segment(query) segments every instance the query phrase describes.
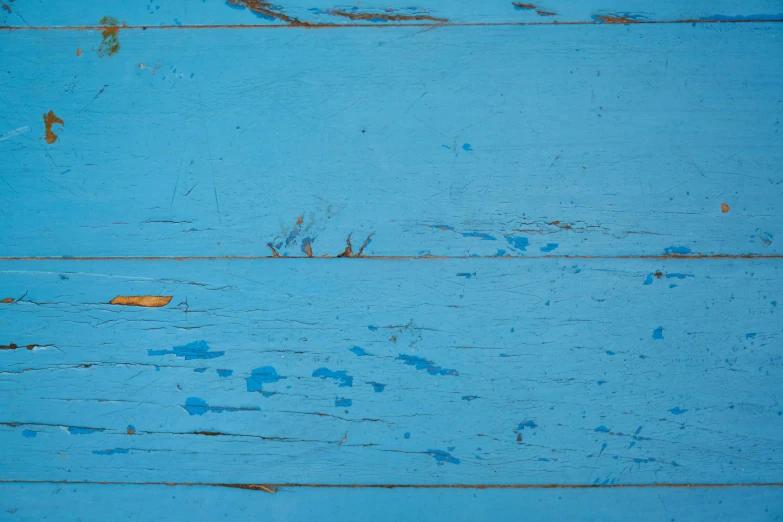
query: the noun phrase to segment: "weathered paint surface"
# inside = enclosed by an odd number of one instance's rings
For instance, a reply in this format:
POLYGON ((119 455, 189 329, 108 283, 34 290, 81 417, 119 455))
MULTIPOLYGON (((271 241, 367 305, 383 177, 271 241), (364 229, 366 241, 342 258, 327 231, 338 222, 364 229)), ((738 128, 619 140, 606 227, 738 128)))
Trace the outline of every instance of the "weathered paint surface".
POLYGON ((197 520, 265 520, 279 522, 309 520, 351 522, 365 522, 369 517, 378 522, 418 521, 423 522, 451 522, 455 520, 515 522, 521 520, 537 522, 585 520, 611 522, 674 520, 678 522, 731 521, 745 520, 759 522, 778 520, 783 510, 783 499, 774 487, 609 489, 482 490, 436 489, 281 488, 273 496, 259 491, 213 487, 175 487, 167 486, 56 484, 0 484, 0 509, 4 520, 17 521, 62 520, 65 513, 72 516, 65 519, 86 522, 104 522, 108 520, 157 520, 164 514, 168 522, 190 522, 197 520))
POLYGON ((535 24, 590 23, 638 23, 664 21, 685 21, 689 23, 705 21, 783 21, 783 6, 779 0, 698 0, 694 1, 606 0, 601 2, 580 0, 551 0, 516 2, 509 0, 424 0, 414 3, 404 0, 363 0, 359 2, 336 2, 332 0, 288 0, 284 2, 268 2, 257 0, 205 0, 187 1, 157 0, 132 2, 125 0, 80 0, 78 6, 53 6, 51 0, 21 0, 9 3, 8 9, 0 10, 0 24, 13 27, 92 26, 108 14, 130 25, 175 27, 225 25, 239 26, 292 25, 297 27, 355 25, 517 23, 535 24))
POLYGON ((351 255, 374 256, 731 255, 780 255, 783 137, 778 131, 783 83, 783 24, 753 24, 521 27, 388 28, 382 31, 348 28, 326 32, 306 29, 173 31, 120 29, 121 49, 111 58, 89 51, 77 58, 75 50, 99 46, 101 31, 0 32, 4 77, 0 89, 0 113, 8 130, 31 128, 1 141, 3 256, 338 256, 350 248, 351 255), (50 108, 66 122, 56 143, 45 144, 41 113, 50 108), (45 76, 30 55, 51 57, 45 76), (416 56, 401 67, 398 56, 416 56))
POLYGON ((783 392, 781 296, 783 48, 783 5, 780 0, 491 2, 427 0, 329 4, 251 0, 153 1, 88 0, 67 5, 45 0, 0 1, 0 475, 0 520, 230 519, 301 520, 777 520, 783 517, 783 392))
POLYGON ((783 273, 777 260, 501 259, 416 260, 284 260, 148 261, 5 261, 0 266, 4 292, 24 297, 2 308, 2 341, 39 348, 0 351, 0 393, 15 400, 0 401, 0 467, 14 479, 237 483, 596 484, 779 482, 783 472, 780 344, 783 273), (170 305, 159 308, 111 306, 106 295, 173 295, 170 305), (73 437, 70 427, 95 429, 89 436, 73 437), (24 429, 38 432, 35 438, 24 437, 24 429))

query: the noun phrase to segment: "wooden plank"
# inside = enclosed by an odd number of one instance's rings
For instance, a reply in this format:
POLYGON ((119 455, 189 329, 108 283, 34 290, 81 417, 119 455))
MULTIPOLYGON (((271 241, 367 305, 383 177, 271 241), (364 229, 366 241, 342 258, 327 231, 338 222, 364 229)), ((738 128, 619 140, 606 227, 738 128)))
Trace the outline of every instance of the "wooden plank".
POLYGON ((183 0, 157 0, 153 2, 129 2, 121 0, 81 0, 77 9, 69 4, 56 4, 43 0, 28 0, 17 3, 7 0, 0 12, 0 24, 15 27, 33 27, 97 25, 107 15, 132 26, 264 25, 311 24, 319 25, 376 24, 410 24, 521 23, 540 24, 569 23, 605 23, 673 21, 697 22, 707 20, 714 21, 783 20, 783 9, 779 0, 702 0, 689 2, 637 0, 605 0, 601 2, 577 0, 547 0, 539 3, 503 1, 496 0, 481 2, 466 0, 424 0, 414 5, 402 0, 373 0, 343 3, 290 0, 281 4, 250 0, 213 0, 198 2, 183 0))
POLYGON ((98 57, 99 31, 10 32, 0 35, 3 47, 0 115, 5 127, 2 140, 2 256, 271 256, 270 243, 280 256, 335 255, 345 252, 349 235, 354 256, 370 237, 363 255, 392 256, 664 255, 675 254, 780 255, 783 139, 778 132, 783 84, 783 26, 776 24, 671 25, 621 27, 450 27, 424 31, 402 27, 379 32, 348 29, 329 31, 119 31, 121 49, 113 56, 98 57), (50 111, 65 124, 51 123, 57 141, 46 143, 42 116, 50 111))
POLYGON ((3 262, 0 279, 3 295, 13 299, 0 310, 0 395, 14 399, 0 401, 0 467, 6 480, 135 481, 231 483, 422 484, 560 484, 757 483, 778 482, 783 471, 780 342, 781 268, 776 260, 478 259, 446 260, 295 260, 82 262, 78 261, 3 262), (157 307, 108 304, 118 297, 157 296, 171 303, 157 307))
POLYGON ((696 488, 500 490, 409 489, 285 488, 272 495, 260 492, 226 488, 120 485, 101 485, 1 484, 0 489, 0 506, 5 521, 63 520, 63 512, 83 522, 127 519, 138 520, 158 519, 163 512, 167 521, 220 520, 245 520, 258 517, 271 521, 316 520, 365 521, 369 518, 377 522, 418 521, 518 521, 521 517, 530 522, 555 520, 621 522, 629 520, 648 521, 673 520, 680 522, 709 520, 739 522, 758 522, 778 520, 783 510, 783 499, 777 487, 696 488))

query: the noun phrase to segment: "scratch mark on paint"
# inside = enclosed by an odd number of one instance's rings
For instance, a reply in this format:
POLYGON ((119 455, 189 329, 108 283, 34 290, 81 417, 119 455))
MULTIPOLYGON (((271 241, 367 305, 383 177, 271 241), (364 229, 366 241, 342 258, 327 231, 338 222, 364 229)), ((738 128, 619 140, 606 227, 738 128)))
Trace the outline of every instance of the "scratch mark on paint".
POLYGON ((438 18, 428 15, 385 14, 349 12, 336 10, 327 10, 326 13, 330 15, 348 18, 353 21, 366 21, 377 22, 400 21, 430 21, 443 23, 448 22, 448 19, 438 18))
POLYGON ((183 357, 187 360, 200 359, 211 359, 225 355, 225 351, 219 351, 209 352, 210 348, 206 341, 201 340, 182 346, 176 346, 171 350, 161 350, 147 349, 148 356, 159 356, 172 354, 178 357, 183 357))
POLYGON ((233 7, 242 9, 246 8, 258 16, 270 21, 280 21, 286 23, 291 26, 298 27, 308 27, 313 25, 308 22, 304 22, 280 12, 280 8, 268 2, 257 0, 226 0, 226 4, 233 7))
POLYGON ((93 450, 92 453, 96 455, 105 455, 124 454, 128 454, 130 450, 123 448, 115 448, 117 449, 97 450, 93 450))
POLYGON ((280 380, 288 378, 287 377, 278 375, 274 367, 266 366, 265 367, 257 368, 252 371, 250 376, 246 378, 247 390, 249 392, 262 392, 262 395, 268 397, 269 395, 263 393, 263 384, 279 382, 280 380))
POLYGON ((208 412, 220 413, 227 412, 254 411, 260 411, 260 407, 236 407, 210 406, 203 400, 196 397, 188 397, 184 406, 181 406, 191 415, 203 415, 208 412))
POLYGON ((93 434, 97 432, 101 432, 105 430, 102 428, 96 428, 74 427, 68 427, 68 433, 76 435, 86 435, 93 434))
POLYGON ((64 121, 56 116, 54 112, 50 110, 48 113, 43 114, 43 118, 45 126, 45 140, 48 144, 52 144, 58 139, 58 135, 55 134, 52 129, 53 124, 57 124, 64 125, 64 121))
POLYGON ((312 377, 319 377, 322 379, 330 378, 340 382, 339 387, 352 387, 353 377, 347 374, 347 372, 343 370, 339 371, 333 371, 323 367, 316 370, 312 373, 312 377))
POLYGON ((159 296, 146 295, 142 296, 117 296, 108 303, 114 305, 131 306, 148 307, 162 307, 168 305, 173 297, 171 296, 159 296))
POLYGON ((643 15, 626 12, 621 13, 610 13, 603 15, 592 15, 592 20, 602 24, 627 24, 642 23, 646 20, 643 15))
POLYGON ((101 31, 102 39, 98 49, 98 54, 100 57, 107 56, 112 56, 117 53, 120 48, 120 45, 118 37, 120 27, 117 19, 109 16, 105 16, 100 20, 99 24, 105 28, 101 31))
POLYGON ((405 364, 413 366, 418 370, 426 370, 431 375, 442 375, 459 376, 457 370, 451 369, 445 369, 436 365, 430 360, 416 356, 401 354, 396 358, 405 362, 405 364))
POLYGON ((0 137, 0 141, 4 141, 9 139, 15 136, 20 135, 29 131, 31 127, 27 126, 24 126, 5 133, 0 137))

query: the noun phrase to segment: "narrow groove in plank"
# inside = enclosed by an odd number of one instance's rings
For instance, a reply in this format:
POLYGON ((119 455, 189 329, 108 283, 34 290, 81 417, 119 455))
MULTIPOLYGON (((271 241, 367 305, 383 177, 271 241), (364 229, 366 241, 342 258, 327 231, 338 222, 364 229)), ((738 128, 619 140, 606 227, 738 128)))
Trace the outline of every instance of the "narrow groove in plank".
MULTIPOLYGON (((420 256, 377 256, 369 255, 345 257, 345 259, 380 260, 439 260, 462 259, 515 259, 519 260, 556 259, 608 259, 671 260, 768 259, 782 259, 783 255, 733 254, 691 254, 687 255, 671 254, 663 255, 619 255, 615 256, 567 255, 495 256, 434 256, 430 255, 420 256)), ((89 256, 49 257, 45 256, 25 257, 0 257, 0 261, 196 261, 237 260, 301 260, 305 259, 320 260, 343 258, 342 256, 325 256, 173 256, 89 256)))
MULTIPOLYGON (((642 20, 619 22, 588 21, 512 22, 478 22, 456 23, 449 22, 427 23, 354 24, 316 24, 302 25, 236 24, 150 25, 129 25, 118 27, 123 31, 131 30, 172 29, 184 30, 193 29, 323 29, 419 27, 423 28, 444 27, 530 26, 597 26, 679 24, 751 24, 782 23, 783 19, 764 19, 760 18, 741 20, 708 19, 654 20, 642 20)), ((84 26, 0 26, 0 31, 105 31, 105 26, 86 25, 84 26)))
POLYGON ((79 481, 57 480, 20 480, 7 479, 0 480, 0 484, 50 484, 73 485, 113 485, 209 487, 216 487, 274 492, 278 488, 323 488, 346 489, 532 489, 536 490, 545 489, 636 489, 659 488, 740 488, 763 487, 783 487, 783 482, 725 483, 652 483, 630 484, 469 484, 342 484, 308 483, 254 484, 229 483, 185 482, 168 482, 164 481, 142 482, 114 481, 79 481))

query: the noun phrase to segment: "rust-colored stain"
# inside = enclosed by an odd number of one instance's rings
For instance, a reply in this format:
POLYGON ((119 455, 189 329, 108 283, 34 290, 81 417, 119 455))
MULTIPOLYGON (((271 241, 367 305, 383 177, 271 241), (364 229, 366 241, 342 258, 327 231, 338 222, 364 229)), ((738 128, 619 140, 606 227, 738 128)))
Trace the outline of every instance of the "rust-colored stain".
POLYGON ((353 257, 353 253, 351 241, 351 236, 349 235, 346 240, 347 244, 346 249, 340 254, 336 257, 353 257))
POLYGON ((296 27, 309 27, 313 25, 308 22, 304 22, 298 19, 279 12, 280 7, 264 1, 256 0, 226 0, 226 3, 232 6, 246 8, 251 11, 265 17, 281 21, 296 27))
POLYGON ((721 204, 721 212, 723 213, 727 213, 731 210, 730 209, 729 205, 724 202, 722 203, 721 204))
POLYGON ((512 5, 517 8, 527 10, 531 10, 536 9, 536 5, 532 4, 520 3, 513 2, 512 5))
POLYGON ((274 246, 270 243, 267 243, 267 246, 271 249, 273 257, 275 258, 279 258, 280 257, 277 251, 274 246))
POLYGON ((653 275, 657 278, 660 279, 662 278, 664 274, 660 271, 656 271, 653 275))
POLYGON ((77 57, 81 56, 83 53, 83 51, 79 48, 78 47, 76 53, 77 57))
POLYGON ((641 23, 640 19, 627 16, 610 14, 608 15, 594 15, 593 17, 597 22, 607 24, 630 24, 641 23))
POLYGON ((135 434, 135 430, 134 428, 129 426, 127 429, 127 434, 129 435, 133 435, 135 434))
POLYGON ((415 15, 393 14, 363 13, 357 13, 335 10, 328 10, 327 13, 334 16, 338 16, 347 18, 353 21, 376 21, 380 20, 387 21, 430 21, 444 23, 448 22, 448 19, 434 17, 427 15, 415 15))
POLYGON ((25 348, 30 351, 40 346, 41 345, 32 344, 20 347, 20 346, 14 343, 10 343, 9 345, 0 345, 0 350, 15 350, 21 348, 25 348))
POLYGON ((56 123, 59 124, 64 125, 64 121, 56 116, 54 112, 50 110, 47 114, 43 114, 43 118, 45 125, 45 139, 48 144, 53 144, 59 137, 54 133, 52 129, 52 125, 56 123))
POLYGON ((0 303, 5 304, 13 303, 15 300, 14 298, 8 297, 10 298, 5 298, 1 300, 0 299, 0 303))
POLYGON ((117 296, 108 303, 114 305, 131 306, 148 307, 162 307, 168 305, 172 299, 173 296, 159 296, 146 295, 142 296, 117 296))
POLYGON ((98 49, 98 54, 100 57, 107 56, 113 56, 120 48, 118 36, 120 28, 117 18, 106 16, 99 21, 100 25, 105 27, 101 31, 102 37, 102 41, 98 49))
POLYGON ((536 12, 539 16, 556 16, 557 13, 556 12, 539 9, 537 9, 536 12))
POLYGON ((306 253, 307 257, 313 257, 312 244, 311 240, 307 239, 304 239, 302 245, 302 251, 306 253))

